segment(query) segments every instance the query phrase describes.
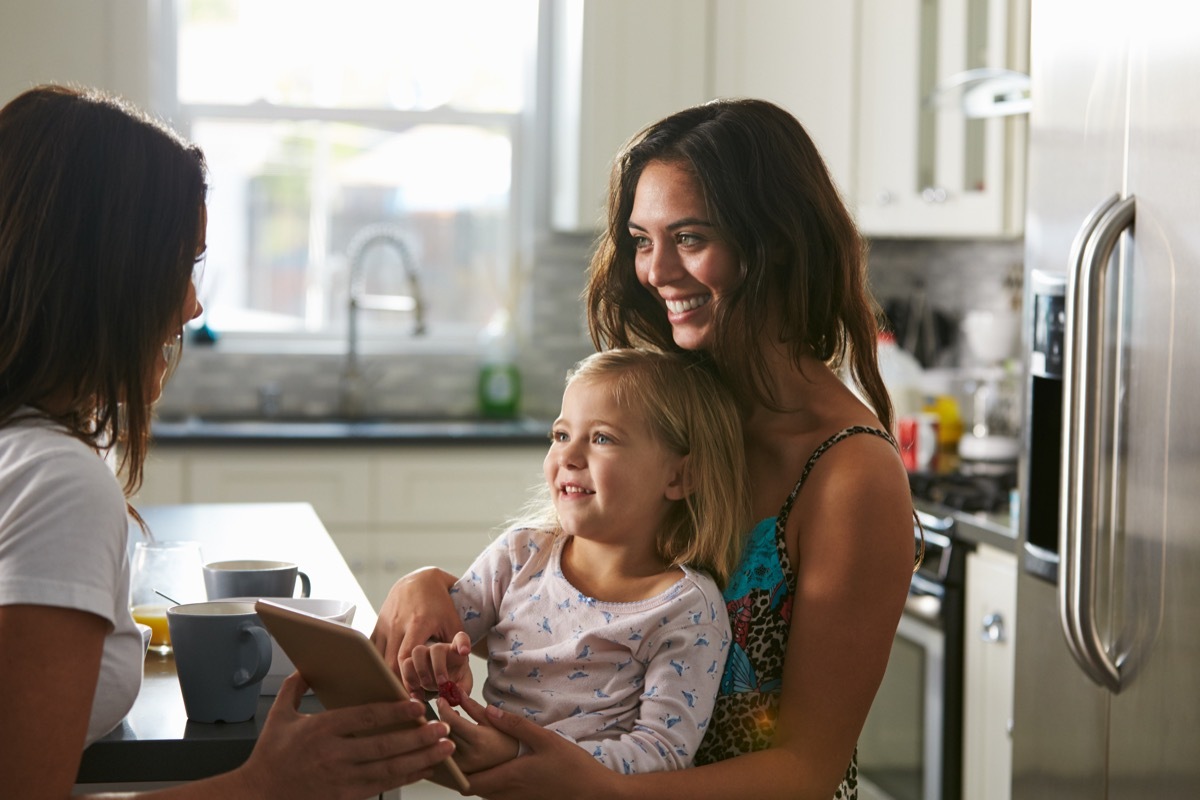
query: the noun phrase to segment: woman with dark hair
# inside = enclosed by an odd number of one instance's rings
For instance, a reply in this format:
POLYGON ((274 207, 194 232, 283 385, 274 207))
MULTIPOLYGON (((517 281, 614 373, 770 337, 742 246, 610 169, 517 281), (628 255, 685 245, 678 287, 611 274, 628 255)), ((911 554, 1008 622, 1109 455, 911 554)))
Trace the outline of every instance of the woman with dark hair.
MULTIPOLYGON (((913 568, 912 507, 907 478, 891 435, 892 409, 875 359, 876 309, 866 286, 865 246, 810 137, 794 117, 764 100, 726 100, 683 110, 645 128, 616 158, 611 181, 607 225, 592 261, 586 298, 591 334, 598 347, 645 346, 703 352, 740 400, 755 524, 741 542, 741 560, 724 591, 734 636, 717 703, 693 770, 666 774, 618 775, 594 768, 585 754, 512 715, 492 708, 475 720, 521 740, 524 756, 470 777, 473 789, 488 798, 821 798, 857 797, 856 742, 885 669, 913 568), (866 406, 839 378, 836 371, 845 364, 872 407, 866 406)), ((383 651, 403 655, 428 638, 454 632, 444 589, 453 578, 428 569, 399 580, 384 605, 374 639, 383 651)), ((450 718, 452 730, 469 721, 450 718)))
MULTIPOLYGON (((200 313, 192 274, 205 249, 205 163, 201 150, 114 98, 59 86, 41 86, 25 92, 0 109, 0 709, 0 783, 7 798, 68 798, 84 748, 116 726, 131 707, 141 687, 143 644, 129 611, 128 496, 138 490, 147 449, 151 407, 179 353, 183 325, 200 313), (117 453, 123 488, 102 458, 117 453)), ((286 681, 247 764, 227 774, 145 795, 166 798, 363 798, 429 774, 429 767, 453 751, 441 723, 356 739, 355 733, 423 717, 419 703, 383 704, 311 715, 296 711, 305 685, 294 675, 286 681)))

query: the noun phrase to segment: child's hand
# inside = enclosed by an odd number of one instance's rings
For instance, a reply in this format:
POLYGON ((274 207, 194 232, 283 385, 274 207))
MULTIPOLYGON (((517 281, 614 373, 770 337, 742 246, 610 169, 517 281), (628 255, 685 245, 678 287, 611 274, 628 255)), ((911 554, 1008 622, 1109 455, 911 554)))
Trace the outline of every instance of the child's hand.
POLYGON ((406 688, 415 698, 424 699, 427 692, 436 696, 443 685, 449 683, 456 684, 461 696, 469 695, 473 684, 469 663, 471 644, 466 632, 458 632, 450 643, 431 643, 415 647, 410 655, 401 662, 401 676, 406 688))
POLYGON ((476 724, 466 720, 443 699, 437 701, 439 718, 450 726, 452 739, 456 746, 454 760, 463 771, 468 774, 487 769, 510 760, 518 755, 520 746, 518 740, 498 730, 491 725, 486 715, 485 708, 467 695, 462 698, 461 707, 476 724))

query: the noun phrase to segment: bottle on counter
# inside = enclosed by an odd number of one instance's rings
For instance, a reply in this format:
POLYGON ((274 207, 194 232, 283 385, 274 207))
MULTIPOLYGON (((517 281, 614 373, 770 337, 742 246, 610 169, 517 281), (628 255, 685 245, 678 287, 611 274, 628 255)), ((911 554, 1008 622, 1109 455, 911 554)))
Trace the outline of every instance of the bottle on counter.
POLYGON ((490 419, 508 419, 517 416, 521 391, 520 375, 516 363, 516 340, 511 328, 509 314, 506 309, 498 309, 480 335, 481 361, 478 379, 478 397, 481 416, 490 419))
POLYGON ((878 337, 878 359, 881 375, 894 407, 896 420, 920 414, 924 408, 924 397, 922 389, 922 378, 923 370, 916 358, 898 345, 892 332, 883 330, 878 337))
POLYGON ((938 435, 939 445, 938 462, 938 471, 944 474, 954 472, 959 466, 959 443, 963 434, 963 423, 957 398, 949 394, 940 394, 926 398, 924 410, 937 416, 939 422, 938 435))

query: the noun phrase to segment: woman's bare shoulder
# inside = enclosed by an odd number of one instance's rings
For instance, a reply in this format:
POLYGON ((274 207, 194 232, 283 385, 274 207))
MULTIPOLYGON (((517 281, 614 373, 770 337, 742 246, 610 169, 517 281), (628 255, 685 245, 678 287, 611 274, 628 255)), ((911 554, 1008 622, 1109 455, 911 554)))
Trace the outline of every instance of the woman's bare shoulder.
POLYGON ((881 436, 860 432, 839 440, 822 453, 813 465, 797 497, 788 526, 789 532, 798 536, 801 530, 820 532, 837 532, 834 538, 851 547, 878 545, 880 537, 896 542, 910 541, 913 508, 907 473, 892 442, 881 436))

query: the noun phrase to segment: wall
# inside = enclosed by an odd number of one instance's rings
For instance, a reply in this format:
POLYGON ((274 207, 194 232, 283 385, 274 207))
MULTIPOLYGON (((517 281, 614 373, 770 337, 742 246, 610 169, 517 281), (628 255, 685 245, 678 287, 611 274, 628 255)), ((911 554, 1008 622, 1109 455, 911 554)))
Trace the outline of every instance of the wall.
MULTIPOLYGON (((1004 302, 1014 289, 1006 281, 1022 264, 1022 241, 987 241, 879 240, 870 243, 870 280, 877 299, 885 305, 892 300, 905 303, 923 289, 928 305, 956 326, 965 310, 1004 302)), ((557 414, 564 374, 572 364, 592 351, 580 299, 592 242, 584 237, 548 236, 537 244, 529 282, 528 313, 521 337, 520 365, 524 384, 523 411, 529 415, 550 418, 557 414)), ((281 390, 285 414, 315 413, 336 409, 341 354, 268 356, 211 351, 194 345, 186 348, 183 365, 168 387, 160 410, 165 414, 222 409, 255 410, 259 386, 274 385, 281 390)), ((367 356, 364 361, 373 398, 371 412, 383 414, 422 414, 434 409, 456 415, 469 415, 475 407, 475 360, 471 355, 442 353, 399 357, 367 356)), ((952 349, 943 354, 943 365, 957 365, 959 356, 952 349)))
POLYGON ((46 82, 77 82, 121 94, 136 105, 147 107, 155 91, 154 77, 147 68, 145 56, 154 45, 155 10, 159 4, 148 0, 5 0, 0 6, 0 102, 4 102, 33 85, 46 82))

